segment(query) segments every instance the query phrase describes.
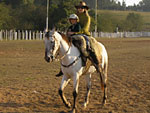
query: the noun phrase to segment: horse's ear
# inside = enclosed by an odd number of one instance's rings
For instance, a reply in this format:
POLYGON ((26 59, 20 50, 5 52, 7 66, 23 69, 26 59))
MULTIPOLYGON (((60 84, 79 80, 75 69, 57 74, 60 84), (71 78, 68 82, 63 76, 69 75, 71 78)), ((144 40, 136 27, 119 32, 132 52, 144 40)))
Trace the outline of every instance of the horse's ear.
POLYGON ((56 28, 54 26, 52 30, 54 33, 56 30, 56 28))

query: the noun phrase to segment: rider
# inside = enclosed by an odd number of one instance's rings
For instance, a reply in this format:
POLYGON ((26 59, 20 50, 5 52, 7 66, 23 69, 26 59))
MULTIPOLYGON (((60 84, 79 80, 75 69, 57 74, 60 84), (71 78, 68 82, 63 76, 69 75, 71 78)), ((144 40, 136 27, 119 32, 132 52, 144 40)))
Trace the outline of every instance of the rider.
POLYGON ((77 13, 76 13, 78 16, 80 21, 79 22, 81 26, 81 28, 82 28, 78 34, 84 34, 90 36, 90 32, 89 31, 90 27, 91 19, 88 13, 88 11, 89 7, 84 3, 86 2, 80 2, 78 6, 77 4, 75 7, 77 9, 77 13))
MULTIPOLYGON (((94 40, 90 35, 90 32, 89 31, 90 27, 91 19, 88 13, 88 11, 89 7, 85 4, 87 3, 81 1, 79 4, 79 5, 75 6, 76 10, 77 8, 77 14, 79 18, 79 22, 81 26, 81 30, 78 32, 74 34, 80 34, 78 35, 74 35, 71 37, 72 41, 74 44, 79 50, 83 56, 84 57, 89 59, 93 64, 97 70, 98 72, 99 70, 98 71, 99 63, 99 62, 97 58, 96 52, 94 46, 95 42, 95 38, 94 40), (90 42, 90 46, 89 44, 90 42)), ((56 75, 62 76, 60 74, 60 73, 56 75)), ((85 66, 85 64, 82 65, 85 66)), ((86 61, 85 59, 84 61, 86 61)))
MULTIPOLYGON (((71 25, 68 29, 67 31, 67 35, 70 39, 71 41, 71 37, 81 30, 81 27, 79 23, 79 17, 75 14, 71 14, 69 17, 69 21, 71 25)), ((64 74, 62 72, 60 69, 60 72, 57 74, 55 75, 58 77, 64 74)))
POLYGON ((75 14, 71 14, 69 17, 69 21, 71 25, 68 29, 67 32, 67 36, 70 37, 72 36, 81 30, 81 27, 79 23, 79 17, 75 14))
POLYGON ((77 46, 81 53, 84 57, 88 57, 89 55, 87 51, 87 46, 89 46, 88 42, 89 40, 88 41, 88 36, 90 36, 90 32, 89 31, 90 27, 91 19, 88 13, 88 11, 89 7, 85 4, 85 2, 80 1, 82 2, 78 3, 80 4, 74 7, 77 9, 77 14, 79 18, 80 21, 79 22, 81 26, 81 30, 75 34, 80 34, 72 37, 73 42, 81 42, 79 43, 74 43, 75 46, 77 46))
POLYGON ((73 36, 72 39, 76 41, 79 41, 80 42, 80 46, 79 43, 75 43, 74 45, 78 47, 78 48, 81 52, 82 55, 87 58, 92 62, 96 69, 98 69, 99 65, 98 67, 99 62, 97 58, 95 47, 94 48, 96 40, 90 36, 90 32, 89 32, 91 21, 91 19, 88 13, 88 11, 89 7, 87 6, 85 2, 82 1, 79 3, 80 4, 74 7, 77 9, 77 14, 79 18, 80 21, 79 22, 81 26, 81 28, 80 32, 76 33, 77 34, 81 34, 77 36, 73 36))

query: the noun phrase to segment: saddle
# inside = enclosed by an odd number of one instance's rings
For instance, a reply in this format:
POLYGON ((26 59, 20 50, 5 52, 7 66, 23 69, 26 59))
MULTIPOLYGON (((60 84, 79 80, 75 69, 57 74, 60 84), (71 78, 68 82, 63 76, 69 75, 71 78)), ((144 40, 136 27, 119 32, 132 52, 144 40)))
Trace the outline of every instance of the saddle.
MULTIPOLYGON (((90 50, 90 45, 89 36, 88 36, 84 34, 79 34, 77 35, 73 35, 71 36, 72 38, 71 42, 76 46, 77 44, 80 44, 80 40, 75 39, 74 41, 74 37, 83 37, 84 38, 86 43, 86 47, 87 51, 90 50)), ((82 42, 82 44, 83 44, 83 43, 82 42)), ((80 46, 81 45, 79 45, 79 46, 80 46)))

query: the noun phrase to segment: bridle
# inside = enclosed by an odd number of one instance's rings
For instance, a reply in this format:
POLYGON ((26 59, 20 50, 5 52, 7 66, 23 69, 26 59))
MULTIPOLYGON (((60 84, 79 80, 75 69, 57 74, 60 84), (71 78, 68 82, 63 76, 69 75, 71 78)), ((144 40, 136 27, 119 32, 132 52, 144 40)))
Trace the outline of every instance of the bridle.
POLYGON ((67 51, 65 53, 60 59, 61 60, 66 56, 69 51, 69 50, 71 46, 69 44, 69 47, 67 51))
MULTIPOLYGON (((76 63, 79 59, 81 57, 81 54, 72 62, 70 64, 67 65, 62 64, 62 61, 66 56, 67 55, 71 47, 71 43, 69 43, 69 46, 66 52, 65 52, 65 54, 59 58, 58 59, 60 60, 61 66, 65 67, 65 68, 68 68, 73 65, 73 64, 76 63)), ((54 45, 55 45, 55 41, 57 41, 56 37, 54 35, 50 36, 53 37, 54 40, 54 45)), ((55 56, 57 57, 59 55, 57 54, 54 56, 53 54, 51 55, 55 59, 55 56)), ((57 51, 60 49, 60 46, 57 51)), ((61 34, 60 34, 61 35, 61 34)), ((58 52, 57 52, 58 53, 58 52)))

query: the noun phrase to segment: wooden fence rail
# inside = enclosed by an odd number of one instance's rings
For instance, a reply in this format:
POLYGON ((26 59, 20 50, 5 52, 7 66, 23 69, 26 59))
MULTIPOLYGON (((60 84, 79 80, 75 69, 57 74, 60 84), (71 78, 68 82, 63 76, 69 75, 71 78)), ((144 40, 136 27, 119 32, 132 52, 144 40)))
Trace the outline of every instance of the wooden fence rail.
MULTIPOLYGON (((43 40, 45 35, 45 32, 43 31, 39 31, 23 30, 0 30, 0 40, 43 40)), ((109 33, 99 32, 97 33, 93 32, 90 34, 94 37, 102 37, 115 38, 119 38, 134 37, 150 37, 150 32, 125 32, 109 33)))

